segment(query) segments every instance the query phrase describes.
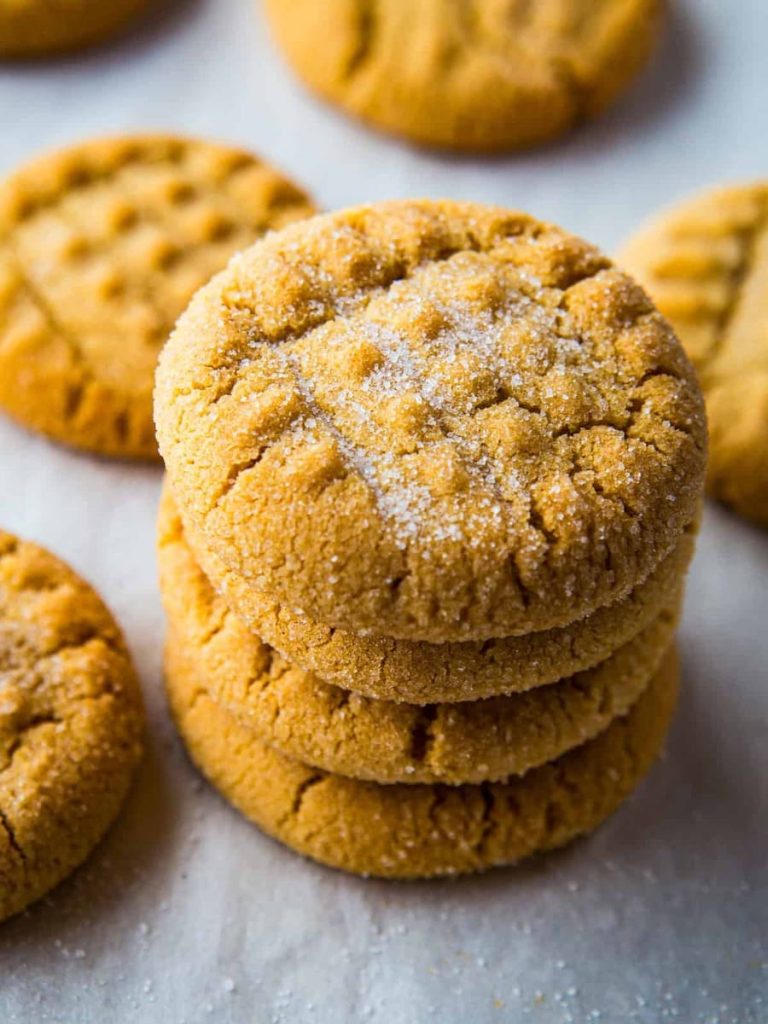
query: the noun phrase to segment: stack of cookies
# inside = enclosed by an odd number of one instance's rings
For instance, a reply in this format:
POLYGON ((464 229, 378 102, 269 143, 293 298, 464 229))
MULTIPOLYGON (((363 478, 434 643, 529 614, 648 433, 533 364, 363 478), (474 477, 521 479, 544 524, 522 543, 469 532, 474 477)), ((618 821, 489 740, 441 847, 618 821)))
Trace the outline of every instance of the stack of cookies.
POLYGON ((481 870, 564 844, 601 823, 633 789, 660 750, 675 704, 678 678, 673 642, 702 489, 706 434, 701 393, 675 335, 641 290, 590 245, 523 214, 468 203, 390 202, 301 221, 255 244, 197 294, 161 356, 155 397, 159 443, 168 471, 160 519, 161 584, 169 619, 166 681, 174 716, 193 759, 225 796, 265 830, 306 855, 348 871, 391 877, 433 876, 481 870))

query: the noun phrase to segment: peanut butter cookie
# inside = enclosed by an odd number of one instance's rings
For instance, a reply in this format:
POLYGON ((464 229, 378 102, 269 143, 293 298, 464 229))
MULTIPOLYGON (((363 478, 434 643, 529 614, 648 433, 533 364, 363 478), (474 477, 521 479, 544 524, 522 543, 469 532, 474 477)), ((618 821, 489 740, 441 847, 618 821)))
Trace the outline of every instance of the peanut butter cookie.
POLYGON ((265 232, 311 212, 309 201, 297 188, 249 153, 203 141, 165 136, 142 136, 92 141, 33 160, 0 185, 0 405, 19 422, 59 441, 111 456, 157 458, 152 415, 152 389, 157 353, 195 290, 225 265, 229 257, 265 232))
POLYGON ((15 914, 40 897, 73 871, 88 855, 119 812, 141 755, 143 713, 136 676, 117 625, 95 592, 60 561, 38 547, 0 532, 0 920, 15 914))
POLYGON ((768 528, 768 183, 760 182, 703 193, 666 213, 640 232, 622 253, 622 262, 649 290, 655 302, 672 323, 699 372, 706 399, 710 429, 709 492, 747 518, 768 528))
POLYGON ((370 699, 329 684, 292 665, 250 631, 229 610, 199 568, 181 532, 161 532, 159 554, 161 591, 169 620, 169 646, 183 649, 198 665, 198 676, 214 700, 278 750, 307 764, 347 776, 381 782, 477 783, 520 774, 554 759, 598 734, 632 705, 651 680, 671 642, 677 619, 677 603, 663 612, 633 640, 595 668, 558 683, 518 695, 473 702, 419 706, 370 699))
POLYGON ((539 0, 535 3, 504 0, 415 2, 390 0, 267 0, 266 9, 278 42, 298 75, 313 89, 348 112, 381 129, 426 145, 466 150, 492 151, 530 146, 562 134, 582 120, 597 115, 622 92, 646 62, 659 33, 663 4, 660 0, 539 0))
POLYGON ((590 245, 524 214, 474 204, 399 201, 344 211, 288 227, 250 248, 196 295, 162 354, 157 375, 156 412, 160 445, 184 519, 230 570, 293 611, 340 629, 435 643, 489 639, 563 626, 627 595, 674 549, 698 508, 705 457, 705 421, 696 377, 673 333, 641 290, 590 245))
POLYGON ((0 57, 35 57, 97 44, 119 32, 148 6, 149 0, 0 0, 0 57))
POLYGON ((615 720, 602 734, 556 760, 508 782, 458 786, 428 785, 383 785, 346 778, 309 767, 278 753, 211 699, 200 676, 195 652, 172 643, 167 650, 167 685, 173 713, 192 758, 223 795, 265 831, 305 855, 328 865, 361 874, 395 878, 410 878, 469 873, 516 862, 535 853, 556 848, 593 829, 614 812, 644 776, 660 750, 676 701, 678 677, 677 659, 671 651, 651 684, 626 716, 615 720))
POLYGON ((290 662, 339 687, 381 700, 420 704, 472 701, 547 685, 595 666, 633 639, 659 616, 663 609, 673 605, 694 552, 697 524, 691 524, 675 548, 643 582, 622 600, 568 626, 520 636, 480 642, 430 644, 370 635, 363 636, 315 623, 246 584, 184 529, 167 484, 163 489, 158 522, 160 547, 181 543, 189 546, 202 570, 232 610, 258 636, 290 662))

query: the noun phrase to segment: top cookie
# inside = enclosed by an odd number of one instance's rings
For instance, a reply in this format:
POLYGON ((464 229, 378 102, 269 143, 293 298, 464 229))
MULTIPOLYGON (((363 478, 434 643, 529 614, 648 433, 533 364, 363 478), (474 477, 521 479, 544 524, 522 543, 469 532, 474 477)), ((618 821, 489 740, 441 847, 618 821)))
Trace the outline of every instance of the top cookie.
POLYGON ((536 144, 559 135, 608 106, 644 66, 660 30, 663 0, 539 0, 535 3, 511 3, 507 0, 415 2, 404 0, 330 0, 267 0, 266 6, 277 40, 298 73, 317 92, 377 127, 427 145, 467 150, 502 150, 536 144))
POLYGON ((152 389, 157 353, 195 290, 225 265, 230 256, 269 230, 312 212, 305 194, 255 157, 243 151, 198 140, 161 136, 141 136, 92 141, 33 160, 0 185, 0 405, 20 422, 59 441, 112 456, 156 458, 152 410, 152 389))
POLYGON ((692 370, 673 333, 640 289, 588 244, 520 213, 470 204, 425 201, 385 203, 320 217, 273 235, 242 254, 194 298, 161 356, 156 391, 158 434, 176 499, 210 548, 241 577, 311 618, 338 627, 430 642, 485 639, 560 626, 624 596, 669 552, 696 510, 705 458, 705 428, 701 397, 692 370))
POLYGON ((661 310, 671 321, 698 370, 707 401, 710 429, 709 491, 748 518, 768 527, 768 181, 706 192, 665 213, 638 234, 622 253, 622 261, 648 288, 661 310))

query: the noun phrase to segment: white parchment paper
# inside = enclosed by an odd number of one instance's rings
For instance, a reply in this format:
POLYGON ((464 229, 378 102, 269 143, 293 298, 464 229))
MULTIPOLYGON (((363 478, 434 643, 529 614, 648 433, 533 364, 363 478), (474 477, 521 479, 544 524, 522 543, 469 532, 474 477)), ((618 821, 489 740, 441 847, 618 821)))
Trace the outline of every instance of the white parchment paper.
MULTIPOLYGON (((200 1024, 465 1022, 763 1024, 768 1020, 768 536, 711 506, 707 512, 682 631, 686 689, 665 758, 629 804, 590 840, 522 868, 451 883, 397 884, 355 880, 308 863, 260 835, 201 783, 183 756, 163 707, 160 670, 163 624, 155 580, 153 522, 160 471, 103 462, 55 447, 2 421, 0 425, 0 521, 4 527, 46 544, 94 582, 121 619, 137 659, 151 716, 151 753, 125 814, 85 868, 32 911, 0 927, 0 1023, 23 1024, 200 1024)), ((643 216, 699 185, 768 174, 768 4, 761 0, 673 0, 669 32, 655 62, 633 92, 603 120, 535 154, 488 161, 425 155, 359 128, 306 96, 280 64, 251 0, 159 0, 156 21, 114 45, 78 58, 0 68, 0 171, 41 149, 95 133, 155 127, 207 134, 248 144, 303 181, 327 208, 398 195, 441 195, 505 203, 551 218, 612 250, 643 216)))

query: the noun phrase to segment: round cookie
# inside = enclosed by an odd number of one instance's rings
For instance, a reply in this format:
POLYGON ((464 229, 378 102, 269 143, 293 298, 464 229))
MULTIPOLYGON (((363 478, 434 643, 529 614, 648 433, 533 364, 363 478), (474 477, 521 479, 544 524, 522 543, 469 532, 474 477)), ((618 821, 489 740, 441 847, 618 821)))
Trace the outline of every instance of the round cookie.
POLYGON ((421 704, 474 701, 546 685, 596 666, 630 641, 675 602, 694 551, 697 524, 691 524, 675 548, 638 587, 618 603, 603 608, 568 626, 522 636, 481 642, 430 644, 369 635, 362 636, 314 623, 247 585, 184 529, 167 483, 163 488, 158 519, 158 531, 161 561, 166 546, 189 545, 206 576, 239 618, 270 647, 281 653, 284 659, 332 684, 378 700, 421 704))
POLYGON ((138 685, 130 658, 117 625, 95 592, 58 559, 40 548, 0 531, 0 921, 36 901, 81 864, 111 824, 120 809, 141 756, 144 717, 138 685))
POLYGON ((644 66, 660 31, 663 0, 538 0, 536 4, 491 0, 469 4, 440 0, 436 3, 409 3, 405 0, 328 0, 320 6, 312 0, 267 0, 266 9, 277 41, 296 72, 320 95, 374 126, 422 144, 468 151, 497 151, 531 146, 557 136, 607 107, 644 66))
POLYGON ((224 266, 231 255, 266 232, 312 212, 307 196, 280 175, 245 151, 198 140, 163 135, 93 140, 32 160, 0 185, 0 406, 19 422, 58 441, 107 455, 136 458, 157 458, 152 411, 152 391, 156 358, 174 323, 196 289, 224 266))
POLYGON ((603 731, 613 719, 625 713, 645 689, 671 643, 677 621, 678 600, 630 642, 592 670, 527 693, 472 702, 419 706, 371 699, 340 689, 292 665, 245 627, 212 588, 180 533, 159 548, 160 586, 169 623, 168 643, 173 651, 181 647, 196 665, 198 677, 214 701, 284 754, 315 767, 347 776, 381 782, 419 782, 474 783, 503 779, 551 761, 603 731))
POLYGON ((619 806, 646 773, 661 748, 676 701, 679 674, 675 652, 671 651, 652 683, 627 716, 617 719, 601 735, 557 760, 505 783, 486 783, 480 786, 380 785, 322 772, 279 754, 210 699, 197 676, 194 653, 172 645, 167 652, 167 687, 174 717, 193 760, 220 792, 263 830, 303 854, 328 865, 361 874, 395 878, 412 878, 469 873, 516 862, 535 853, 556 848, 597 827, 619 806))
POLYGON ((99 43, 117 33, 148 7, 149 0, 0 0, 0 57, 34 57, 81 48, 99 43))
POLYGON ((708 491, 745 517, 768 528, 768 181, 705 192, 665 213, 638 233, 624 250, 620 260, 646 286, 662 312, 670 319, 699 373, 707 404, 710 432, 708 491))
POLYGON ((155 388, 158 435, 173 491, 186 521, 243 581, 315 621, 346 630, 431 642, 482 640, 563 626, 627 595, 673 549, 698 507, 705 457, 705 425, 700 390, 677 339, 642 291, 587 243, 518 212, 446 201, 397 201, 326 215, 289 227, 251 247, 195 296, 161 355, 155 388))

